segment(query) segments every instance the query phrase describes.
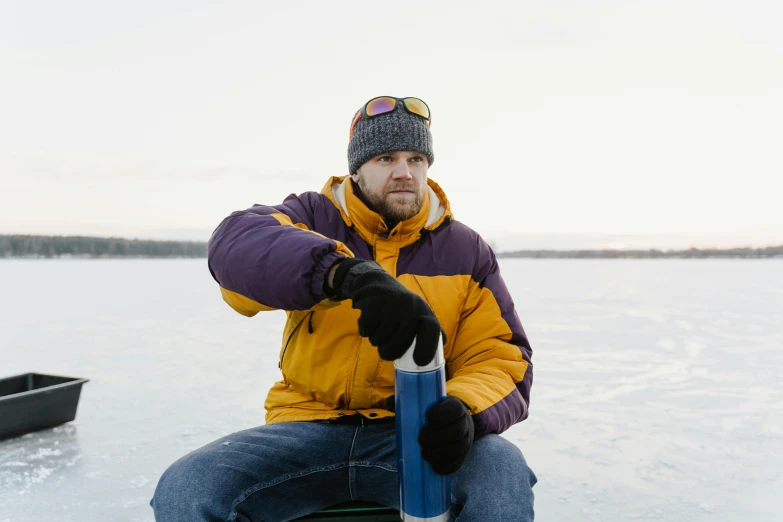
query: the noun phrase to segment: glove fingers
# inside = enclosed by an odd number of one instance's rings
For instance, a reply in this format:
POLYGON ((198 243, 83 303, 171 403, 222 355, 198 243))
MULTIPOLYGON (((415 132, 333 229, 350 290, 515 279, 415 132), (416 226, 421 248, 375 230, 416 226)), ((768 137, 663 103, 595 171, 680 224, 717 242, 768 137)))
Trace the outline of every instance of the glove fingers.
POLYGON ((420 431, 418 439, 421 446, 433 447, 441 445, 448 445, 472 436, 471 431, 471 422, 467 422, 459 421, 442 428, 434 429, 427 425, 420 431))
POLYGON ((459 469, 467 458, 468 454, 466 454, 462 457, 441 461, 434 458, 432 460, 428 459, 422 455, 423 458, 429 462, 436 473, 442 475, 448 475, 454 473, 459 470, 459 469))
POLYGON ((335 273, 335 283, 339 288, 337 294, 351 298, 353 308, 361 310, 358 323, 360 335, 368 338, 371 343, 379 349, 379 355, 386 360, 398 359, 409 349, 415 336, 418 342, 413 355, 414 362, 421 366, 428 364, 433 358, 437 349, 438 337, 442 331, 436 317, 429 306, 423 298, 407 289, 398 281, 374 262, 343 260, 335 273), (337 275, 342 276, 338 281, 337 275))
POLYGON ((400 358, 408 349, 412 343, 415 335, 415 330, 412 325, 404 323, 394 323, 398 326, 392 337, 384 344, 379 347, 379 354, 382 359, 387 360, 394 360, 400 358))
POLYGON ((382 312, 378 306, 366 306, 370 300, 368 299, 361 301, 354 301, 353 308, 358 308, 361 312, 358 322, 359 330, 359 334, 364 337, 371 337, 378 328, 383 317, 382 312))
MULTIPOLYGON (((443 462, 453 460, 464 460, 468 453, 470 446, 467 440, 454 443, 453 444, 427 448, 426 452, 428 459, 424 459, 432 462, 443 462)), ((422 453, 422 457, 424 458, 425 451, 423 448, 422 453)))
POLYGON ((418 440, 422 448, 422 458, 430 462, 434 471, 439 474, 444 475, 452 473, 458 470, 464 462, 468 455, 473 441, 475 428, 467 406, 454 396, 450 396, 432 406, 426 413, 426 423, 419 435, 418 440))
POLYGON ((395 321, 392 321, 387 318, 383 318, 379 322, 373 333, 369 337, 370 343, 374 346, 379 347, 387 345, 392 340, 396 334, 396 332, 399 328, 399 323, 395 321))
POLYGON ((449 425, 459 420, 470 413, 463 403, 457 398, 449 395, 447 398, 437 403, 426 412, 426 421, 428 426, 432 428, 441 428, 449 425))
POLYGON ((422 318, 417 325, 416 340, 416 345, 413 357, 415 363, 420 366, 426 365, 432 361, 437 350, 439 337, 441 334, 441 328, 436 318, 433 316, 422 318))

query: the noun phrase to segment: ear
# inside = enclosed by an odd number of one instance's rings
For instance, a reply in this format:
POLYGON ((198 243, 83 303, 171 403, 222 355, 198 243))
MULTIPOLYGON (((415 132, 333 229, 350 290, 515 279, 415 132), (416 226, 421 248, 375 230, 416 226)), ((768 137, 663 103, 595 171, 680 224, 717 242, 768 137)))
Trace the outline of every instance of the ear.
POLYGON ((351 175, 351 178, 353 182, 358 184, 359 180, 359 176, 358 172, 351 175))

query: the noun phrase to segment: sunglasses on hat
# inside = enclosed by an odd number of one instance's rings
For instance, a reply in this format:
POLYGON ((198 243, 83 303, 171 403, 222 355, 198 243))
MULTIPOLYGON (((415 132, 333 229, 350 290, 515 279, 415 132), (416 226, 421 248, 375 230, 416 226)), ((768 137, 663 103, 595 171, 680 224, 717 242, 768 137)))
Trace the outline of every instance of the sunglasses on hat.
POLYGON ((429 108, 423 100, 414 97, 400 98, 386 96, 382 96, 371 99, 357 113, 352 123, 349 134, 349 140, 351 139, 356 125, 362 115, 369 118, 380 115, 393 112, 399 104, 406 109, 409 113, 425 118, 429 127, 431 124, 431 116, 429 108))

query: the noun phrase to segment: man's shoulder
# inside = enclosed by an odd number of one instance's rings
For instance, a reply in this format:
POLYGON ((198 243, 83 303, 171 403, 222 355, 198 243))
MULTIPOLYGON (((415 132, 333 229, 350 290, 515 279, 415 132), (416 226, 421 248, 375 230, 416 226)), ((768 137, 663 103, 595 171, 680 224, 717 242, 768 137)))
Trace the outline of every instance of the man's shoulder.
POLYGON ((320 212, 331 212, 338 211, 334 204, 325 194, 314 191, 307 191, 298 194, 292 193, 283 200, 283 205, 288 206, 298 206, 304 209, 308 215, 313 216, 320 212))
POLYGON ((477 232, 467 225, 451 218, 448 223, 443 224, 431 232, 429 237, 421 237, 418 247, 411 246, 414 255, 409 258, 405 257, 398 266, 398 273, 416 273, 420 275, 467 275, 475 279, 483 277, 487 271, 495 262, 494 255, 488 245, 477 232))
POLYGON ((311 206, 316 205, 322 205, 326 203, 332 204, 331 203, 327 196, 322 193, 315 191, 306 191, 298 194, 294 193, 289 194, 285 199, 284 204, 293 201, 297 201, 311 206))
POLYGON ((472 278, 477 281, 482 281, 488 273, 497 270, 497 260, 495 255, 490 246, 479 233, 464 223, 455 220, 452 224, 453 230, 453 245, 450 250, 458 251, 461 255, 468 254, 472 262, 470 273, 472 278))
POLYGON ((489 246, 479 233, 461 221, 451 218, 447 227, 441 227, 443 233, 439 234, 440 230, 436 230, 436 235, 441 235, 444 244, 452 244, 460 248, 472 247, 477 253, 489 250, 489 246))

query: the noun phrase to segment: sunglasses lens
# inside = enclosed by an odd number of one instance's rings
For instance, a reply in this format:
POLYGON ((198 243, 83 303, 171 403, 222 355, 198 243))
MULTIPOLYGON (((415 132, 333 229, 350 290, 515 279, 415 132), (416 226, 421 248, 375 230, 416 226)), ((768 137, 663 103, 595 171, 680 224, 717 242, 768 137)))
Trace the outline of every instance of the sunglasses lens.
POLYGON ((430 112, 428 107, 425 102, 417 98, 406 98, 404 101, 407 109, 411 112, 427 119, 428 121, 430 118, 430 112))
POLYGON ((394 109, 396 102, 395 98, 387 97, 382 97, 371 100, 366 106, 366 112, 368 116, 374 116, 390 112, 394 109))

